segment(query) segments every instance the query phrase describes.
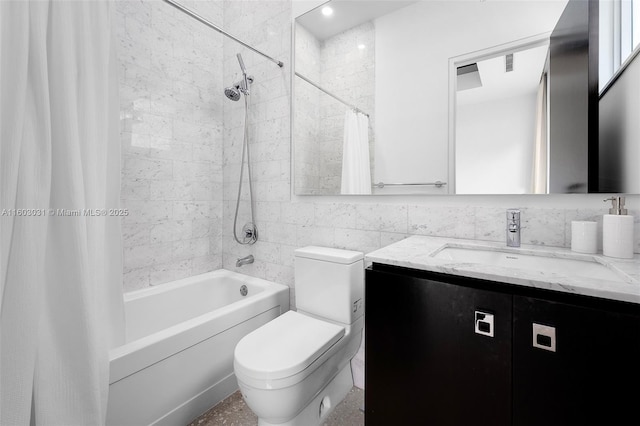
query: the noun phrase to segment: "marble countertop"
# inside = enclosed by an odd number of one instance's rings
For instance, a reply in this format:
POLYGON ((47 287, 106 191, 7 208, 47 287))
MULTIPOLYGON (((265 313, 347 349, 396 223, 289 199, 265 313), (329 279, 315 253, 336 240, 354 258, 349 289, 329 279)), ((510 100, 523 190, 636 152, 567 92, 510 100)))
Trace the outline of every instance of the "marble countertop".
POLYGON ((367 254, 365 260, 370 262, 462 276, 503 282, 511 284, 597 297, 640 304, 640 255, 636 254, 633 259, 619 259, 607 257, 600 254, 579 254, 565 248, 530 245, 523 245, 519 248, 511 248, 502 243, 460 239, 422 236, 412 236, 406 239, 367 254), (486 251, 504 252, 515 255, 522 254, 555 258, 578 259, 598 263, 615 272, 621 281, 613 281, 575 275, 580 273, 567 267, 567 273, 549 272, 544 270, 522 269, 443 259, 434 257, 444 247, 459 247, 466 248, 479 247, 486 251))

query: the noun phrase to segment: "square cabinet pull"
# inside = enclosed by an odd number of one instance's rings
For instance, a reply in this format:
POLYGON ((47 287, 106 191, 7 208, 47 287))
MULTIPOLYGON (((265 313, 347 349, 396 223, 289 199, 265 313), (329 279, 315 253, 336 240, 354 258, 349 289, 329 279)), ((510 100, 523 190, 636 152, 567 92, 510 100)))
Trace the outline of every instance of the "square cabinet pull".
POLYGON ((547 326, 535 323, 532 324, 533 332, 533 336, 532 343, 533 347, 553 352, 556 352, 556 332, 555 327, 547 326))
POLYGON ((479 311, 475 311, 475 333, 486 336, 490 337, 494 337, 494 314, 479 311))

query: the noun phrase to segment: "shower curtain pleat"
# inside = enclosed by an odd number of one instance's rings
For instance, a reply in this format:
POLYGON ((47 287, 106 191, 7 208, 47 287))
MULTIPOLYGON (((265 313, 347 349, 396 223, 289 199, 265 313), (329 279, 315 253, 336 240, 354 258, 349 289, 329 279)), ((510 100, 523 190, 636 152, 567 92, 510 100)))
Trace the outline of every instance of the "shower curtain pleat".
POLYGON ((58 1, 0 1, 0 211, 5 211, 0 220, 0 425, 98 425, 105 423, 108 389, 109 349, 123 342, 124 320, 122 294, 122 254, 120 218, 103 214, 119 207, 120 170, 119 112, 116 56, 112 36, 112 5, 107 1, 78 2, 58 1), (7 216, 11 209, 40 209, 36 216, 7 216), (78 212, 79 216, 56 216, 56 209, 78 212))
POLYGON ((371 179, 368 128, 368 119, 366 115, 348 109, 345 114, 341 188, 341 194, 371 194, 371 179))

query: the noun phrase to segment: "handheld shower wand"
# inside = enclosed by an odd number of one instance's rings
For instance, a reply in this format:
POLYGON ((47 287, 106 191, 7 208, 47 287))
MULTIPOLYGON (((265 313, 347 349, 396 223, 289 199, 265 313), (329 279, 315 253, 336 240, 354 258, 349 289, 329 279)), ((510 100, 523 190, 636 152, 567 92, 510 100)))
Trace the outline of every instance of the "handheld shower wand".
POLYGON ((240 67, 244 75, 245 74, 246 76, 247 71, 241 55, 240 53, 237 53, 237 57, 240 65, 240 67))
POLYGON ((247 95, 249 94, 249 82, 246 68, 241 55, 240 53, 237 53, 237 58, 241 69, 243 74, 244 86, 244 94, 247 95))

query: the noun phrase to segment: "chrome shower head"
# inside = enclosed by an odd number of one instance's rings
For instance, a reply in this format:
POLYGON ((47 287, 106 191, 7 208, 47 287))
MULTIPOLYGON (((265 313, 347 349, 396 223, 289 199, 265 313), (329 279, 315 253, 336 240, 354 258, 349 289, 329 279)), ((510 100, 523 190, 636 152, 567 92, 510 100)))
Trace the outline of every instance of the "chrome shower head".
POLYGON ((238 101, 242 94, 249 95, 249 85, 253 83, 253 77, 247 75, 247 71, 241 55, 242 54, 238 53, 237 58, 244 78, 240 81, 235 83, 233 86, 225 88, 225 94, 230 100, 234 101, 238 101))
POLYGON ((234 86, 235 87, 229 87, 225 88, 224 92, 226 97, 231 100, 233 101, 237 101, 241 98, 241 93, 238 87, 234 86))
POLYGON ((226 97, 233 101, 238 101, 243 93, 247 96, 249 93, 247 85, 253 84, 254 79, 253 76, 247 76, 242 80, 236 82, 233 86, 225 88, 224 92, 226 97))

